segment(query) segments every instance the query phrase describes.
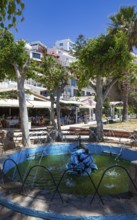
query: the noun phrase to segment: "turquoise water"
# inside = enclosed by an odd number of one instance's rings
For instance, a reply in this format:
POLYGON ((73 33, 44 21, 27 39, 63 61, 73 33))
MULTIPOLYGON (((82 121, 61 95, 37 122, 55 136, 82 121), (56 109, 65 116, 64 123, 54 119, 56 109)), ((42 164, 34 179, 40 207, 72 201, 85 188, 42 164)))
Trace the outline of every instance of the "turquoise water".
MULTIPOLYGON (((23 178, 25 178, 30 168, 35 165, 41 165, 47 167, 52 173, 57 185, 63 173, 70 158, 70 155, 66 154, 61 155, 49 155, 42 158, 38 158, 34 160, 28 160, 20 164, 19 165, 19 169, 23 178)), ((128 191, 128 178, 124 170, 120 168, 113 168, 107 172, 103 180, 98 193, 105 194, 114 194, 123 193, 128 191)), ((60 190, 62 193, 71 194, 84 195, 93 194, 95 190, 88 176, 75 176, 71 174, 66 173, 62 181, 60 186, 60 190)), ((39 167, 35 167, 30 173, 28 177, 26 182, 25 187, 37 187, 49 191, 55 191, 55 186, 48 172, 44 169, 39 167)), ((123 166, 128 170, 130 162, 125 160, 119 159, 115 161, 116 157, 111 156, 99 155, 93 155, 94 160, 98 167, 98 170, 94 172, 90 175, 96 186, 97 186, 103 173, 105 169, 115 164, 123 166)), ((7 174, 13 179, 19 181, 19 177, 16 168, 12 168, 7 174)))

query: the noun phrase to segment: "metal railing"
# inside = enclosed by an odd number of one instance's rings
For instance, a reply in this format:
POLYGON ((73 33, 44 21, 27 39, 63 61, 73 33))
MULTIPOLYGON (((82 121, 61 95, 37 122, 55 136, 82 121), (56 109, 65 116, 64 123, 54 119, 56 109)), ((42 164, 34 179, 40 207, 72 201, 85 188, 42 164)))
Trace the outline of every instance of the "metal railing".
MULTIPOLYGON (((8 158, 4 161, 3 166, 2 178, 4 187, 2 186, 5 190, 6 189, 6 185, 4 179, 4 175, 5 175, 4 171, 7 161, 10 161, 14 163, 17 170, 17 172, 19 176, 21 183, 20 191, 23 191, 25 186, 26 183, 27 185, 27 180, 31 175, 31 171, 36 168, 41 168, 48 172, 53 183, 55 187, 55 189, 52 196, 50 200, 52 201, 57 193, 58 193, 60 198, 63 204, 64 201, 63 198, 59 189, 65 175, 67 173, 72 170, 75 171, 79 171, 82 169, 74 168, 66 169, 61 176, 61 177, 58 182, 59 183, 56 183, 54 177, 52 173, 49 169, 44 166, 40 165, 35 165, 30 168, 24 178, 22 176, 17 163, 12 159, 10 158, 8 158)), ((129 178, 133 186, 137 193, 137 188, 134 182, 126 168, 120 165, 116 165, 118 164, 111 166, 106 169, 103 173, 97 186, 95 184, 88 172, 86 170, 84 171, 87 175, 89 180, 95 191, 90 202, 90 204, 92 204, 94 200, 96 195, 98 196, 102 204, 103 206, 104 204, 104 202, 101 195, 99 193, 99 189, 104 177, 105 176, 107 171, 113 168, 119 168, 123 169, 129 178)))
MULTIPOLYGON (((73 170, 74 172, 77 171, 81 171, 81 169, 75 168, 68 168, 70 169, 66 169, 63 173, 58 183, 54 194, 53 193, 53 197, 50 199, 53 200, 57 192, 59 192, 59 188, 62 181, 66 173, 69 173, 67 172, 73 170)), ((95 190, 96 192, 96 187, 91 177, 87 171, 85 170, 84 172, 86 173, 89 179, 95 190)), ((98 192, 97 190, 97 194, 102 204, 104 204, 104 203, 101 196, 98 192)), ((63 203, 63 198, 62 201, 63 203)))
POLYGON ((125 171, 133 185, 136 191, 137 191, 137 188, 132 179, 126 168, 120 165, 115 165, 108 167, 103 173, 97 187, 96 188, 95 192, 91 200, 90 204, 92 204, 93 201, 97 193, 98 196, 98 192, 103 179, 107 171, 115 167, 120 168, 124 170, 125 170, 125 171))

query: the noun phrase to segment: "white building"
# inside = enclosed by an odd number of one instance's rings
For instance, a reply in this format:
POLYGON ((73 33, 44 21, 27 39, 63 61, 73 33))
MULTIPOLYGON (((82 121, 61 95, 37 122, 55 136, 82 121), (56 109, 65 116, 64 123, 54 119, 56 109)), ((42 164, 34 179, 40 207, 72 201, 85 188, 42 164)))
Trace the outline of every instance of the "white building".
MULTIPOLYGON (((56 41, 54 46, 51 48, 47 48, 47 53, 53 55, 57 57, 58 59, 64 66, 69 67, 71 63, 76 62, 76 57, 72 56, 70 53, 70 52, 73 48, 74 44, 74 42, 69 39, 63 39, 65 40, 56 41)), ((68 85, 65 87, 64 92, 62 95, 62 98, 68 100, 72 97, 78 95, 78 92, 77 79, 71 79, 71 77, 68 81, 68 85)), ((89 86, 87 87, 82 89, 81 94, 83 96, 89 96, 93 94, 94 93, 93 89, 89 86)))
POLYGON ((76 58, 69 54, 70 53, 62 49, 60 49, 54 46, 55 47, 49 48, 47 48, 47 53, 51 55, 55 55, 61 63, 63 65, 69 67, 71 63, 76 61, 76 58))
POLYGON ((69 39, 65 39, 61 40, 55 42, 55 47, 58 47, 56 48, 61 49, 67 51, 71 51, 73 48, 75 43, 69 39))
POLYGON ((30 44, 31 48, 30 53, 30 58, 32 58, 36 60, 41 60, 41 59, 43 55, 44 50, 48 49, 46 48, 48 47, 39 41, 34 41, 36 42, 31 42, 30 44))

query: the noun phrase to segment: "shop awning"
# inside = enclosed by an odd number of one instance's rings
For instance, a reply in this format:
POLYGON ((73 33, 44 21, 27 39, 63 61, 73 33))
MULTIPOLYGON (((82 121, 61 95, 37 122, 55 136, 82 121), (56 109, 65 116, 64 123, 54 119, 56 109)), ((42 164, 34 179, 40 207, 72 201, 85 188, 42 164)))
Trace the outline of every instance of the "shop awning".
POLYGON ((95 104, 94 106, 86 105, 82 105, 78 107, 81 109, 92 109, 96 108, 95 104))
MULTIPOLYGON (((50 108, 51 106, 51 102, 49 101, 26 101, 27 107, 30 108, 50 108)), ((19 101, 16 99, 0 99, 0 107, 11 107, 11 108, 15 107, 19 107, 19 101)), ((54 107, 56 107, 55 105, 54 103, 54 107)))
POLYGON ((67 104, 80 105, 83 103, 79 101, 67 100, 60 100, 60 103, 67 104))

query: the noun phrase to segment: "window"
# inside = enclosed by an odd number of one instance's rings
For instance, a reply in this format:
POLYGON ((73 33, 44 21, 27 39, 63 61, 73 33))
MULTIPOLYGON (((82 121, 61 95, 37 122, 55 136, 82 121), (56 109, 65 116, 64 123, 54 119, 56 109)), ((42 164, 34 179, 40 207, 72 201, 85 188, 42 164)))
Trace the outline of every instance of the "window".
POLYGON ((89 92, 87 92, 87 96, 90 96, 92 94, 89 92))
POLYGON ((67 90, 68 91, 66 92, 71 94, 71 89, 69 87, 67 90))
POLYGON ((38 46, 37 42, 36 44, 31 44, 31 46, 38 46))
POLYGON ((32 57, 38 59, 42 58, 40 56, 40 54, 36 53, 32 53, 32 57))
POLYGON ((84 96, 85 96, 85 91, 81 91, 81 95, 84 96))
POLYGON ((71 81, 71 86, 77 86, 77 81, 73 79, 71 81))
POLYGON ((74 96, 77 96, 78 95, 78 91, 79 90, 75 89, 73 91, 74 96))
POLYGON ((59 43, 59 46, 63 46, 63 43, 59 43))

